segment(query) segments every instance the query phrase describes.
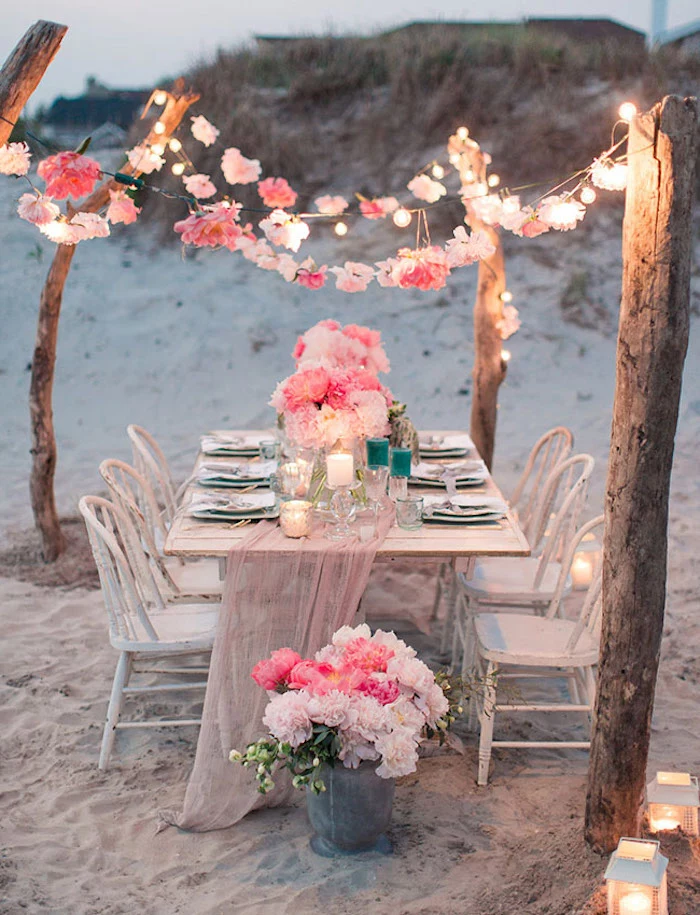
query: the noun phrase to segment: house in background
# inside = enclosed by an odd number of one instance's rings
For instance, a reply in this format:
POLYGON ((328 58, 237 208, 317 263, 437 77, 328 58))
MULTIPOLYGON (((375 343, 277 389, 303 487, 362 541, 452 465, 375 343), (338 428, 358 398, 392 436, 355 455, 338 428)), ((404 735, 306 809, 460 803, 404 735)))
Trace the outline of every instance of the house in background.
POLYGON ((659 46, 667 46, 674 47, 689 55, 700 56, 700 18, 683 26, 664 31, 659 35, 658 42, 659 46))
POLYGON ((141 112, 151 93, 151 89, 111 89, 102 84, 94 77, 88 77, 84 94, 74 98, 57 97, 44 116, 42 125, 45 135, 59 145, 68 148, 75 148, 87 135, 92 137, 91 148, 100 148, 124 146, 129 129, 141 112))

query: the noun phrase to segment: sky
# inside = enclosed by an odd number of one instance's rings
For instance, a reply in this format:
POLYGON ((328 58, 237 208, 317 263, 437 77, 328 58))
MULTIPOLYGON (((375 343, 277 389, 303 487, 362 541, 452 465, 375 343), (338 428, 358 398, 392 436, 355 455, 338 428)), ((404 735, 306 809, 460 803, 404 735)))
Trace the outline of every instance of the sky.
MULTIPOLYGON (((26 29, 37 19, 50 19, 70 26, 59 52, 33 97, 33 105, 49 102, 58 95, 80 95, 88 74, 113 87, 151 86, 166 76, 177 76, 195 62, 210 55, 219 47, 230 47, 248 41, 253 34, 276 34, 368 32, 414 20, 518 19, 529 16, 580 16, 612 18, 648 32, 651 15, 651 0, 556 0, 502 0, 490 7, 449 0, 352 0, 342 5, 329 4, 326 0, 264 0, 254 3, 241 3, 236 0, 194 0, 187 4, 177 0, 56 0, 28 0, 11 4, 3 12, 0 39, 0 61, 5 59, 26 29)), ((668 28, 684 24, 698 17, 697 0, 668 0, 668 28)))

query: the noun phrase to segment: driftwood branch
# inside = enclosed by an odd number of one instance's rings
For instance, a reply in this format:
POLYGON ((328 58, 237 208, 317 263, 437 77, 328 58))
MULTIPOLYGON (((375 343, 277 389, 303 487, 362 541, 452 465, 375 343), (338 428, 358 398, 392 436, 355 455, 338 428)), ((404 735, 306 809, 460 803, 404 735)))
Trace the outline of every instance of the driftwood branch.
POLYGON ((0 145, 6 143, 24 107, 39 83, 58 50, 67 30, 67 26, 40 20, 30 27, 9 56, 0 72, 0 145))
MULTIPOLYGON (((55 503, 54 484, 57 454, 53 420, 52 397, 60 312, 64 288, 70 269, 75 250, 74 246, 58 245, 41 295, 35 348, 33 357, 29 400, 32 434, 32 467, 30 479, 30 495, 35 524, 41 535, 42 550, 45 561, 54 561, 65 548, 65 541, 61 530, 55 503)), ((157 134, 152 128, 144 141, 147 145, 165 142, 176 129, 190 106, 199 99, 199 95, 183 92, 182 81, 177 81, 158 120, 164 125, 164 132, 157 134)), ((109 203, 110 191, 118 186, 113 178, 101 184, 78 208, 82 212, 97 212, 109 203)), ((125 165, 123 173, 138 177, 139 171, 125 165)))
POLYGON ((683 367, 688 342, 691 225, 697 108, 695 100, 668 96, 649 113, 635 119, 629 127, 629 175, 623 233, 623 283, 617 353, 616 387, 606 493, 603 582, 604 599, 597 699, 589 769, 585 832, 588 843, 601 852, 611 852, 621 836, 638 836, 665 606, 669 488, 683 367))

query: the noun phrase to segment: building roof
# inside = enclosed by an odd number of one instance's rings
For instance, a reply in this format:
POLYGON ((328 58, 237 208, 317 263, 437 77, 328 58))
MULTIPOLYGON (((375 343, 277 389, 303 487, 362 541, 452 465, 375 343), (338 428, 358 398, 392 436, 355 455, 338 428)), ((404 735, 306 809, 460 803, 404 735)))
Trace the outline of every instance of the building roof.
POLYGON ((658 42, 661 44, 671 44, 700 33, 700 19, 696 19, 682 26, 666 30, 659 35, 658 42))

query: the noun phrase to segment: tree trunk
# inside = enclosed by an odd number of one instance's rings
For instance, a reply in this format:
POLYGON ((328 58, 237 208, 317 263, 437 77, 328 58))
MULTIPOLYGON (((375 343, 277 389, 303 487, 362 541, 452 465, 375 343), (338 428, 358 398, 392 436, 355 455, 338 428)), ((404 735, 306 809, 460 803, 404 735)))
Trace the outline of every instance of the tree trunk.
POLYGON ((611 852, 621 836, 639 836, 654 695, 664 617, 669 487, 684 360, 688 341, 691 219, 697 115, 696 100, 668 97, 646 114, 630 123, 628 184, 623 234, 623 282, 617 353, 617 370, 605 512, 602 628, 595 721, 589 766, 585 833, 587 842, 600 852, 611 852))
MULTIPOLYGON (((65 547, 55 503, 54 482, 57 454, 53 421, 52 398, 59 318, 64 288, 75 250, 73 246, 58 245, 41 295, 30 389, 30 411, 32 431, 32 452, 33 457, 30 485, 31 502, 36 526, 40 533, 44 560, 48 562, 55 561, 65 547)), ((178 80, 174 88, 176 94, 170 94, 159 120, 166 128, 161 135, 151 130, 145 140, 145 144, 162 143, 175 131, 189 107, 199 99, 198 95, 182 92, 182 81, 178 80)), ((97 212, 111 200, 109 192, 119 186, 111 179, 99 186, 78 208, 80 212, 97 212)), ((138 176, 139 172, 128 166, 123 169, 125 174, 138 176)))
POLYGON ((39 20, 29 28, 6 61, 0 73, 0 146, 6 143, 26 103, 34 91, 59 48, 68 27, 56 23, 39 20))

